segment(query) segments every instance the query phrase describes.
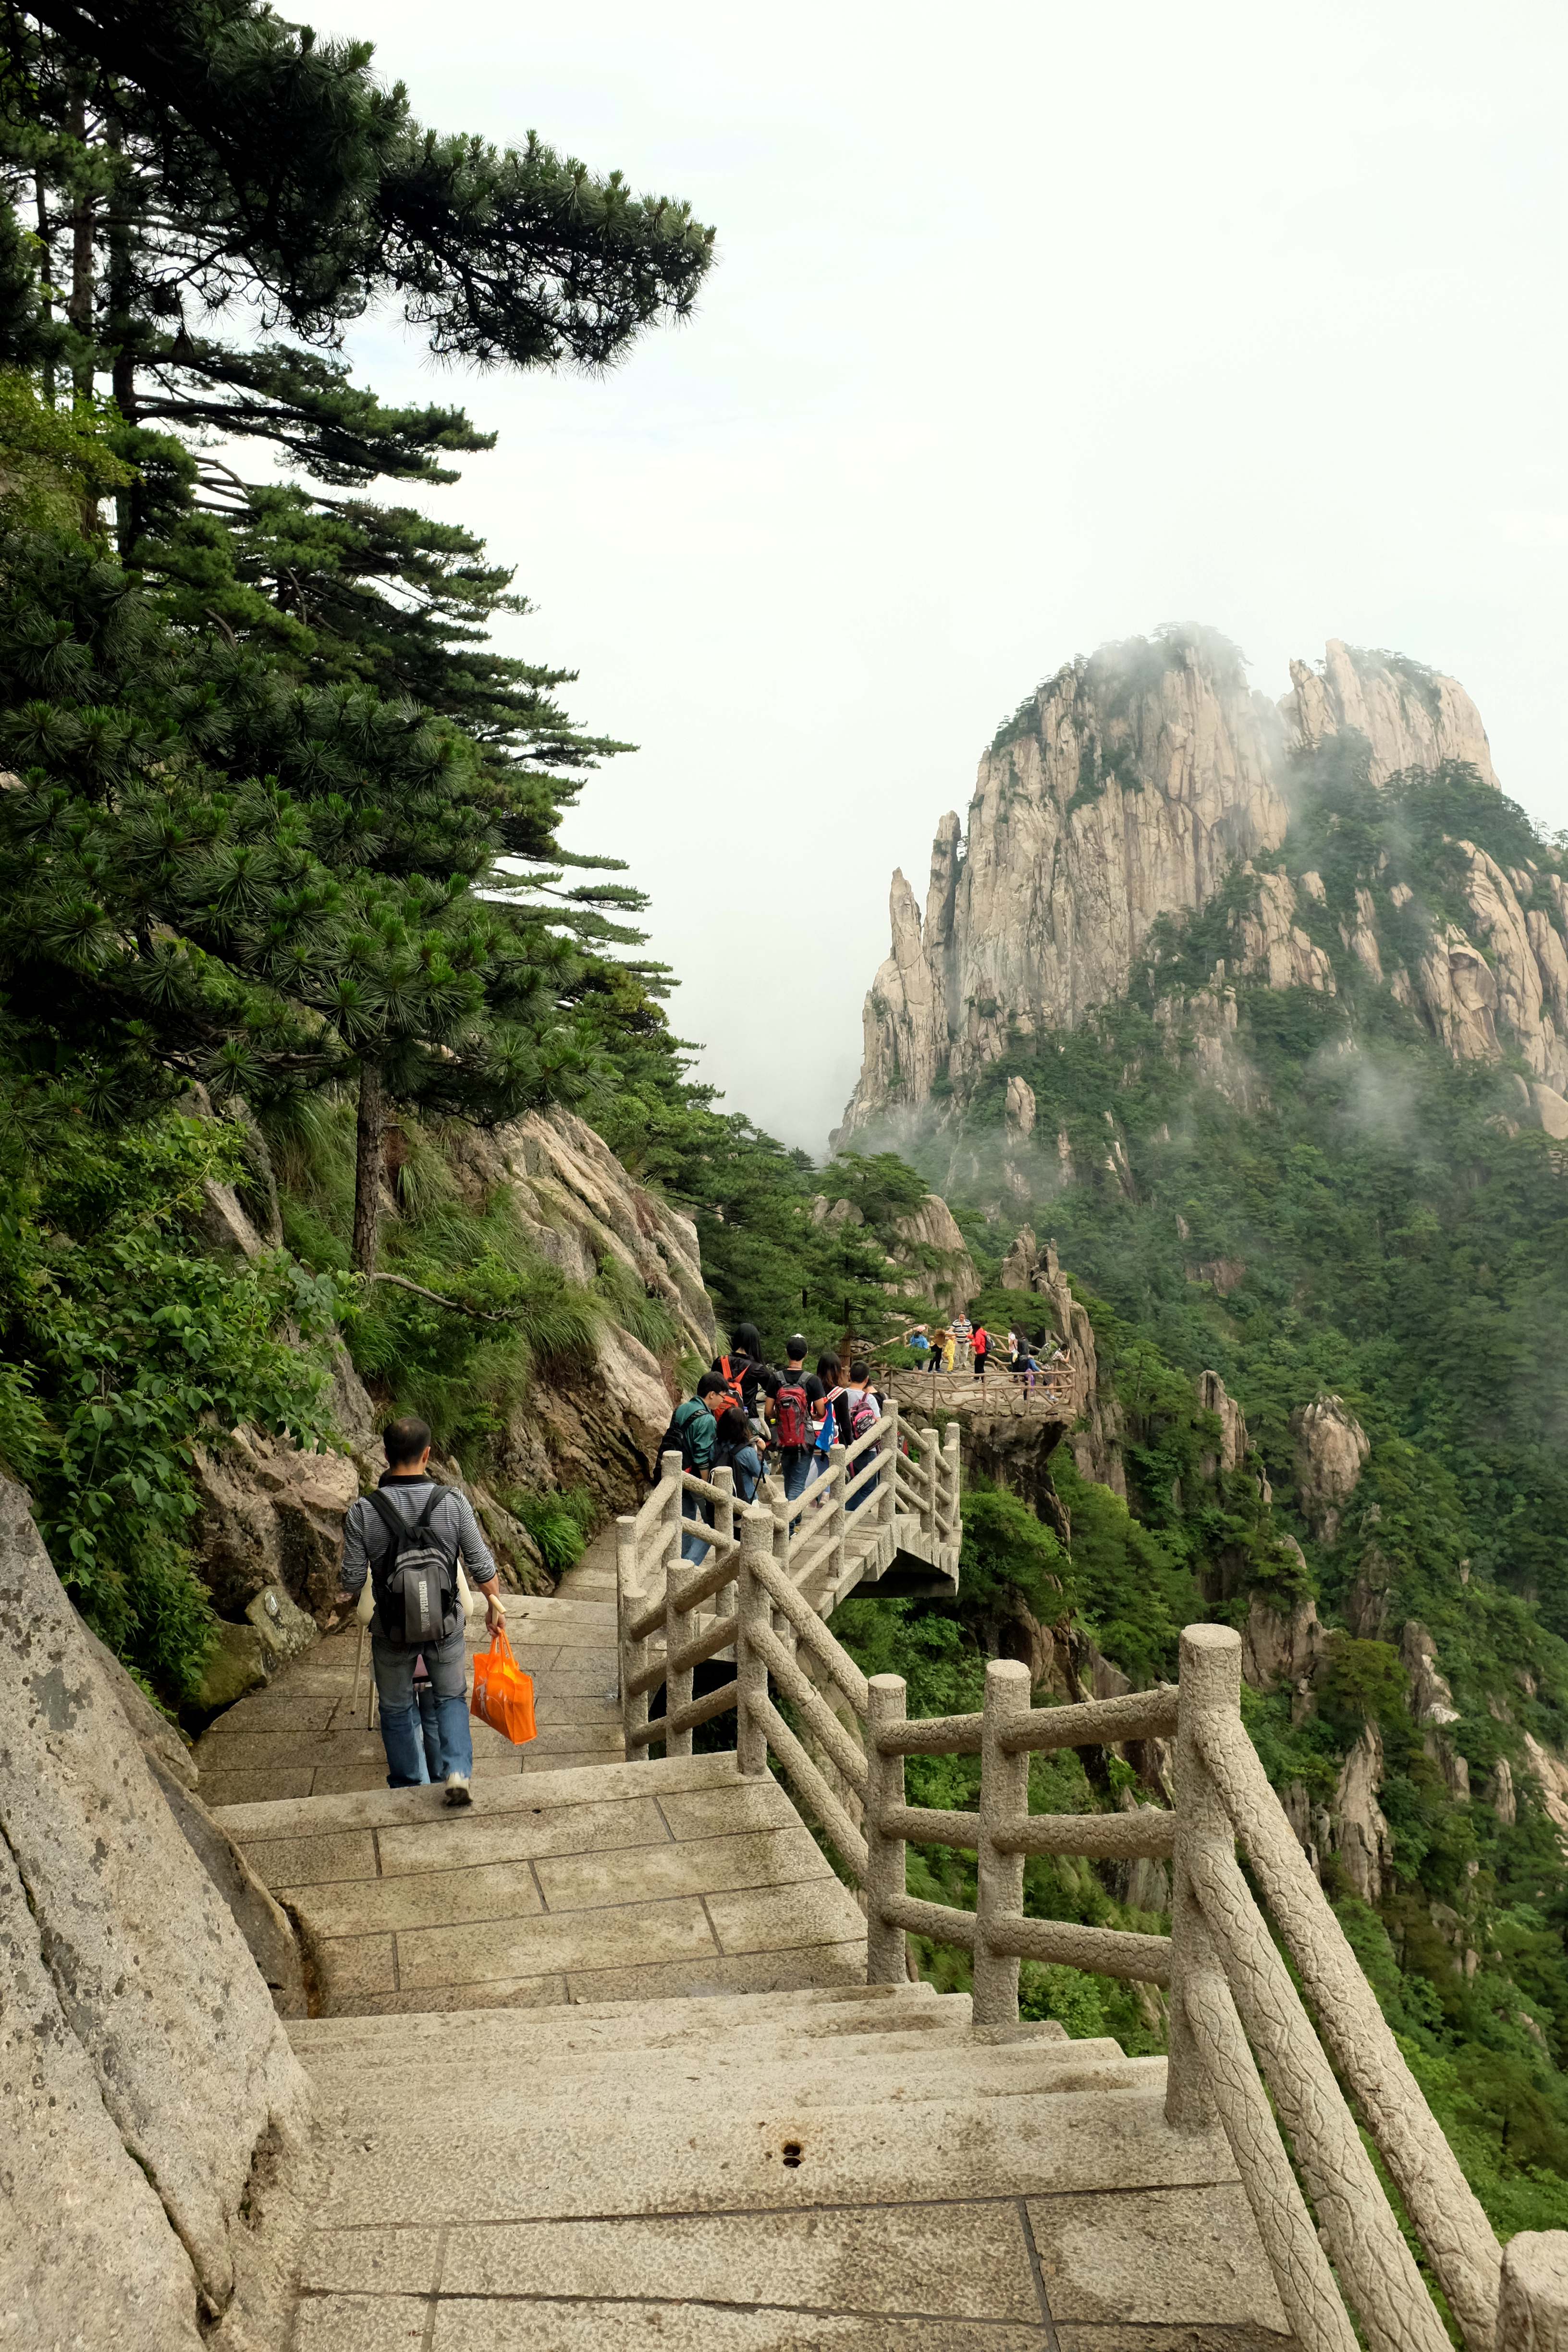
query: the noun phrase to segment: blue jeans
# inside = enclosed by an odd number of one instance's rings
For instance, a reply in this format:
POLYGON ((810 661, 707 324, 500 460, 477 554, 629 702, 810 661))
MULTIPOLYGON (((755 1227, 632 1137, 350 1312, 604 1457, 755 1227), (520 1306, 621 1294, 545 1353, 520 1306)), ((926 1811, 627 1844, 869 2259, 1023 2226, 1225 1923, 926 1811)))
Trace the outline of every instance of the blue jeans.
POLYGON ((756 1444, 749 1444, 739 1449, 733 1456, 734 1487, 737 1500, 747 1505, 752 1502, 763 1474, 761 1455, 756 1444))
POLYGON ((427 1780, 432 1783, 442 1782, 446 1777, 439 1719, 439 1703, 429 1679, 416 1677, 414 1684, 414 1696, 419 1719, 419 1728, 427 1780))
MULTIPOLYGON (((697 1534, 687 1534, 682 1538, 681 1555, 682 1560, 699 1565, 705 1560, 710 1547, 697 1534)), ((705 1498, 683 1496, 683 1516, 689 1518, 694 1513, 710 1527, 713 1524, 712 1506, 705 1498)))
MULTIPOLYGON (((382 1733, 388 1768, 388 1787, 398 1788, 426 1785, 429 1775, 420 1705, 415 1696, 414 1664, 420 1652, 388 1643, 372 1627, 372 1662, 380 1706, 382 1733)), ((423 1654, 430 1681, 444 1776, 458 1774, 471 1779, 473 1763, 468 1699, 466 1648, 460 1611, 455 1633, 440 1643, 425 1645, 423 1654)))
MULTIPOLYGON (((875 1495, 880 1483, 880 1475, 869 1478, 865 1486, 849 1498, 847 1508, 853 1513, 875 1495)), ((851 1477, 857 1477, 871 1467, 880 1448, 873 1448, 859 1455, 851 1466, 851 1477)))
POLYGON ((793 1503, 804 1493, 811 1476, 812 1449, 802 1446, 783 1448, 782 1457, 785 1501, 793 1503))

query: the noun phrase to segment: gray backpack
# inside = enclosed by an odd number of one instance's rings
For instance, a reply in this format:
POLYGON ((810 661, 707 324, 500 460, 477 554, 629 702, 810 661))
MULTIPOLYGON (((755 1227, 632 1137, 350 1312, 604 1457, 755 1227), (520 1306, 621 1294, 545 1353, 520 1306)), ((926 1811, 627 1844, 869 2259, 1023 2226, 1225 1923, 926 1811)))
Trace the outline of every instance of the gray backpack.
POLYGON ((457 1593, 455 1564, 429 1529, 433 1510, 447 1490, 437 1486, 416 1520, 410 1525, 381 1493, 374 1493, 367 1498, 385 1528, 389 1539, 385 1553, 371 1567, 377 1621, 383 1637, 396 1646, 417 1647, 447 1639, 456 1629, 457 1593))

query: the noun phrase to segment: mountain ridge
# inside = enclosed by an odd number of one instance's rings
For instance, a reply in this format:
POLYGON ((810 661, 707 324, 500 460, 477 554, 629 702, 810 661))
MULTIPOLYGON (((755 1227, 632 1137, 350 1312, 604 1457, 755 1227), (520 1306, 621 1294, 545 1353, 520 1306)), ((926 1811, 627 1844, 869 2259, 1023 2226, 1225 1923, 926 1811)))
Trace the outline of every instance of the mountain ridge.
MULTIPOLYGON (((1465 772, 1502 799, 1480 713, 1459 683, 1402 656, 1360 651, 1331 639, 1321 670, 1292 662, 1290 690, 1276 704, 1247 688, 1240 656, 1215 632, 1191 627, 1124 642, 1065 667, 1026 698, 982 758, 966 826, 950 811, 937 827, 923 915, 901 870, 890 889, 891 947, 865 1001, 863 1070, 833 1145, 884 1127, 892 1139, 919 1131, 927 1106, 960 1099, 1016 1039, 1079 1026, 1126 991, 1161 919, 1202 915, 1238 877, 1261 873, 1251 929, 1232 944, 1275 984, 1334 989, 1303 913, 1302 895, 1325 904, 1317 869, 1279 870, 1305 771, 1331 746, 1360 748, 1363 787, 1381 794, 1413 774, 1465 772)), ((1468 868, 1419 940, 1408 921, 1381 924, 1369 890, 1345 908, 1339 930, 1370 972, 1463 1059, 1498 1060, 1517 1052, 1534 1083, 1562 1097, 1568 1087, 1568 882, 1532 839, 1507 868, 1477 843, 1458 840, 1468 868)), ((1568 1102, 1537 1107, 1547 1121, 1568 1122, 1568 1102)))

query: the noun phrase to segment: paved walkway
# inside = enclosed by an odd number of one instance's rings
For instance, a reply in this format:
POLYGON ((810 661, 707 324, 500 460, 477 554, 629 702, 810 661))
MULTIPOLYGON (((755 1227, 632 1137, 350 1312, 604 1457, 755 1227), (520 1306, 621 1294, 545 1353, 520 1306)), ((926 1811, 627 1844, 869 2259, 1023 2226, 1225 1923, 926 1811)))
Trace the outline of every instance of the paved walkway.
MULTIPOLYGON (((352 1624, 314 1645, 270 1683, 217 1717, 195 1749, 204 1799, 213 1807, 384 1789, 386 1769, 379 1729, 371 1726, 368 1640, 355 1700, 353 1693, 359 1629, 352 1624)), ((486 1780, 619 1759, 624 1754, 616 1693, 615 1528, 612 1523, 563 1577, 552 1597, 508 1596, 508 1627, 515 1654, 535 1680, 538 1738, 525 1749, 516 1748, 486 1725, 473 1723, 476 1778, 486 1780)), ((468 1628, 469 1649, 489 1645, 481 1613, 468 1628)))
POLYGON ((196 1749, 204 1796, 310 1936, 322 2014, 339 2016, 772 1990, 864 1980, 865 1919, 777 1783, 741 1784, 731 1754, 626 1764, 616 1695, 615 1528, 595 1540, 550 1599, 516 1598, 508 1610, 514 1651, 534 1677, 538 1738, 521 1750, 476 1721, 476 1804, 454 1813, 433 1790, 388 1790, 379 1730, 368 1727, 366 1678, 352 1707, 354 1633, 328 1638, 216 1721, 196 1749))
POLYGON ((471 1810, 447 1811, 433 1790, 380 1790, 226 1807, 217 1815, 257 1871, 295 1913, 310 1937, 323 2014, 332 2016, 669 1997, 864 1981, 865 1918, 776 1782, 742 1783, 731 1753, 521 1775, 485 1781, 471 1810))
POLYGON ((1047 2024, 1004 2046, 971 2039, 969 2000, 914 1986, 580 2009, 566 2014, 409 2021, 391 2042, 371 2025, 316 2020, 290 2030, 328 2114, 342 2117, 342 2150, 304 2255, 296 2352, 1284 2352, 1289 2342, 1248 2208, 1218 2132, 1173 2132, 1163 2121, 1163 2062, 1126 2059, 1111 2042, 1073 2042, 1047 2024))

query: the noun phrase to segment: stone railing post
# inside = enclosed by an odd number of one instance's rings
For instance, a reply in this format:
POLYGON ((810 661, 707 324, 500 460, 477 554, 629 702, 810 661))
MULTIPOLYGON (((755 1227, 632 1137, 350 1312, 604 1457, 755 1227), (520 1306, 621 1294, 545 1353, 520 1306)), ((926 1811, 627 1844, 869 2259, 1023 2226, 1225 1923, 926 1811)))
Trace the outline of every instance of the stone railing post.
POLYGON ((905 1804, 904 1756, 880 1754, 876 1743, 879 1728, 905 1720, 906 1685, 903 1677, 883 1673, 868 1679, 869 1713, 867 1729, 868 1788, 863 1818, 868 1860, 865 1885, 868 1925, 867 1984, 898 1984, 907 1979, 905 1931, 882 1918, 883 1901, 907 1893, 905 1840, 884 1833, 881 1824, 887 1810, 905 1804))
MULTIPOLYGON (((790 1504, 781 1501, 774 1505, 772 1541, 772 1555, 774 1564, 784 1577, 789 1578, 793 1539, 789 1518, 790 1504)), ((771 1612, 771 1629, 793 1656, 798 1645, 798 1638, 793 1623, 774 1608, 771 1612)))
POLYGON ((628 1695, 628 1685, 647 1665, 647 1638, 631 1639, 626 1628, 646 1604, 646 1592, 639 1580, 635 1517, 626 1515, 616 1519, 618 1654, 623 1733, 627 1760, 646 1760, 647 1748, 633 1746, 631 1734, 647 1723, 648 1697, 646 1690, 634 1696, 628 1695))
POLYGON ((767 1776, 767 1738, 757 1703, 767 1699, 768 1667, 754 1635, 772 1632, 773 1612, 771 1601, 752 1565, 775 1549, 779 1522, 764 1507, 750 1507, 742 1512, 737 1583, 737 1769, 743 1776, 767 1776))
POLYGON ((954 1422, 948 1427, 943 1443, 943 1452, 946 1473, 946 1487, 942 1533, 945 1541, 955 1542, 961 1519, 962 1470, 960 1428, 954 1422))
POLYGON ((922 1467, 928 1473, 921 1507, 921 1525, 924 1533, 936 1535, 939 1522, 939 1500, 942 1475, 942 1452, 936 1429, 929 1423, 921 1428, 919 1434, 922 1458, 922 1467))
POLYGON ((1027 1811, 1029 1754, 1008 1754, 1000 1744, 1000 1733, 1030 1709, 1030 1685, 1027 1667, 1018 1661, 1000 1659, 987 1664, 984 1694, 976 1922, 973 1986, 973 2016, 975 2026, 1002 2027, 1017 2023, 1019 1960, 992 1948, 992 1923, 1023 1912, 1024 1854, 1001 1851, 994 1843, 993 1831, 1027 1811))
POLYGON ((1187 1975, 1209 1948, 1192 1880, 1192 1864, 1206 1846, 1233 1858, 1236 1842, 1230 1820, 1199 1751, 1197 1717, 1215 1709, 1239 1716, 1241 1637, 1229 1628, 1200 1624, 1185 1628, 1180 1643, 1175 1843, 1173 1870, 1172 1971, 1168 1998, 1168 2056, 1166 2118, 1174 2126, 1200 2127, 1212 2123, 1215 2115, 1203 2057, 1195 2041, 1187 2009, 1187 1975))
POLYGON ((1524 2231, 1514 2236, 1504 2250, 1496 2352, 1568 2352, 1568 2231, 1524 2231))
POLYGON ((890 1397, 885 1403, 885 1416, 891 1424, 880 1443, 885 1465, 878 1492, 879 1526, 890 1528, 897 1514, 897 1466, 899 1456, 899 1406, 890 1397))
POLYGON ((661 1526, 663 1538, 662 1560, 667 1588, 669 1579, 679 1571, 681 1532, 683 1457, 678 1450, 670 1450, 660 1456, 660 1482, 665 1496, 665 1507, 661 1526))
POLYGON ((828 1508, 832 1514, 835 1532, 831 1550, 831 1584, 836 1601, 837 1585, 845 1572, 847 1528, 847 1507, 846 1490, 848 1475, 846 1445, 835 1443, 828 1454, 831 1496, 828 1508))
MULTIPOLYGON (((677 1608, 674 1596, 687 1571, 678 1546, 669 1564, 666 1586, 665 1625, 667 1664, 665 1683, 667 1724, 679 1707, 689 1705, 693 1694, 693 1669, 671 1672, 668 1662, 694 1637, 695 1613, 677 1608)), ((692 1733, 689 1727, 679 1732, 666 1731, 665 1757, 689 1757, 692 1752, 692 1733)), ((675 1490, 678 1513, 683 1508, 683 1486, 678 1475, 675 1490)))

